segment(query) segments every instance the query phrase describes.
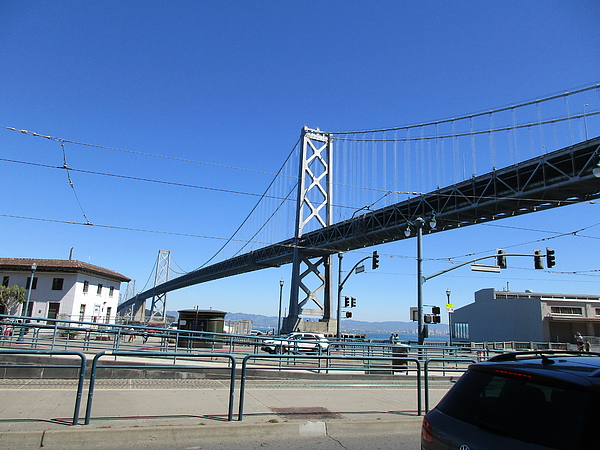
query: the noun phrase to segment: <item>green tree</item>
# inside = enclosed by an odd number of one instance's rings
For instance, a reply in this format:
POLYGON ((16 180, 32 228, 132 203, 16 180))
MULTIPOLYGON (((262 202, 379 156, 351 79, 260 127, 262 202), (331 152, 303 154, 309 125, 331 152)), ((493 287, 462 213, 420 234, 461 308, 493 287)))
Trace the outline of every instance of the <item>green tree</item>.
POLYGON ((25 302, 26 294, 26 289, 15 285, 10 287, 0 286, 0 305, 4 305, 6 309, 6 314, 11 315, 15 314, 18 310, 18 306, 25 302))

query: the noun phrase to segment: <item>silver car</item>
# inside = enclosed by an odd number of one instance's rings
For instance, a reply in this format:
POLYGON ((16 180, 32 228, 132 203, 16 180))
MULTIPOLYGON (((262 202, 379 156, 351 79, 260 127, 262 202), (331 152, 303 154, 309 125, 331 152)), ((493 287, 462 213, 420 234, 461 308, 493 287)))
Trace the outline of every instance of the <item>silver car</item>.
POLYGON ((264 341, 261 347, 262 350, 272 354, 281 353, 322 353, 326 352, 329 346, 329 342, 323 334, 304 332, 293 332, 279 339, 264 341))

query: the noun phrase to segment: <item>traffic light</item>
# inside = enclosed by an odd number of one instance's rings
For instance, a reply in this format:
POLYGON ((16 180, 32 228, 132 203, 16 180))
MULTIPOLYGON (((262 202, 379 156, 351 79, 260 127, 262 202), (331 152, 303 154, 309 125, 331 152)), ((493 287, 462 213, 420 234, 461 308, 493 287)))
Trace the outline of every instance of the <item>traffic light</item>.
POLYGON ((351 305, 352 309, 354 307, 356 307, 356 298, 352 297, 350 298, 351 300, 351 305))
POLYGON ((440 313, 441 311, 440 307, 434 306, 432 306, 432 311, 431 322, 435 324, 440 323, 441 323, 440 313))
POLYGON ((379 266, 379 256, 377 252, 378 251, 373 251, 372 258, 372 269, 374 270, 378 268, 379 266))
POLYGON ((427 314, 425 314, 423 318, 425 323, 432 323, 432 317, 434 316, 427 314))
POLYGON ((497 249, 496 260, 496 265, 498 266, 502 269, 506 269, 507 267, 507 262, 505 254, 506 253, 505 249, 497 249))
POLYGON ((543 257, 542 252, 541 250, 534 250, 534 268, 537 269, 544 269, 543 257))
POLYGON ((352 312, 349 312, 349 311, 345 313, 345 317, 347 318, 351 318, 352 316, 352 312))
POLYGON ((554 250, 550 248, 546 248, 546 255, 547 267, 550 268, 554 266, 555 264, 555 250, 554 250))
POLYGON ((344 307, 347 308, 350 306, 350 301, 349 297, 345 296, 347 297, 344 297, 344 307))

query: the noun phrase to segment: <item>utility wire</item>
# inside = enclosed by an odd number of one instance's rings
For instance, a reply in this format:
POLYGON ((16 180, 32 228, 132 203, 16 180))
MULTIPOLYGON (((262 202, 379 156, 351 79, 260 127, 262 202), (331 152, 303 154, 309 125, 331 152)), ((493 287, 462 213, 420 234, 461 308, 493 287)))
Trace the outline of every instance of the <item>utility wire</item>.
POLYGON ((194 160, 150 153, 146 152, 136 151, 112 147, 102 145, 79 142, 57 137, 45 135, 38 133, 6 126, 0 126, 0 128, 4 128, 8 130, 14 131, 31 136, 43 138, 50 140, 67 143, 101 149, 110 150, 139 155, 172 160, 176 161, 193 163, 222 168, 271 175, 275 175, 271 172, 225 165, 194 160))
MULTIPOLYGON (((81 225, 119 230, 139 232, 160 234, 198 238, 216 240, 231 240, 236 241, 235 239, 213 236, 177 232, 161 231, 137 228, 112 225, 107 225, 88 222, 82 222, 52 219, 5 214, 0 214, 0 217, 39 221, 44 222, 59 223, 73 225, 81 225)), ((267 246, 272 244, 266 242, 256 241, 253 243, 267 246)), ((237 240, 237 241, 245 243, 247 240, 237 240)))
POLYGON ((71 187, 75 197, 83 216, 89 225, 91 223, 86 215, 76 190, 74 184, 70 175, 70 170, 67 163, 64 141, 59 141, 62 149, 63 159, 63 169, 65 169, 69 183, 71 187))
MULTIPOLYGON (((227 241, 210 258, 202 264, 199 268, 205 267, 208 263, 218 256, 224 249, 233 239, 249 219, 254 212, 258 207, 260 203, 266 196, 266 194, 273 184, 285 166, 285 165, 290 158, 294 151, 300 141, 299 138, 284 162, 281 166, 279 170, 265 190, 255 205, 242 222, 227 241)), ((288 199, 289 195, 281 201, 283 202, 278 206, 277 211, 281 205, 281 204, 288 199)), ((254 233, 253 239, 256 235, 254 233)), ((266 221, 268 222, 271 218, 266 221)))
MULTIPOLYGON (((169 235, 198 238, 204 239, 234 241, 245 243, 253 243, 266 246, 275 244, 272 243, 228 238, 187 233, 174 232, 153 230, 119 226, 98 224, 87 222, 82 222, 40 218, 23 216, 4 214, 0 214, 0 217, 28 220, 75 225, 80 225, 128 231, 169 235)), ((507 248, 538 242, 542 242, 551 239, 567 236, 588 237, 579 235, 580 231, 600 225, 599 223, 572 232, 562 233, 558 236, 550 237, 504 247, 507 248)), ((424 258, 424 261, 450 261, 461 258, 473 256, 491 251, 490 250, 480 252, 470 253, 465 255, 442 258, 424 258)), ((552 271, 553 273, 566 274, 584 274, 596 272, 600 272, 600 268, 595 270, 568 272, 558 272, 552 271)), ((414 256, 387 254, 381 254, 382 257, 409 259, 415 259, 414 256)), ((282 246, 291 247, 303 248, 302 246, 291 244, 282 244, 282 246)), ((540 231, 538 230, 529 230, 532 231, 540 231)))
POLYGON ((205 190, 241 195, 272 198, 278 199, 280 198, 242 191, 238 191, 226 189, 203 186, 182 183, 138 177, 101 172, 62 166, 54 166, 45 164, 0 158, 0 161, 22 164, 53 169, 65 169, 70 171, 117 178, 168 185, 205 190))
MULTIPOLYGON (((293 201, 289 196, 281 197, 272 195, 262 194, 218 188, 146 178, 130 176, 62 166, 56 166, 45 164, 4 158, 0 158, 0 161, 52 169, 61 169, 76 172, 123 179, 161 184, 212 191, 233 194, 250 196, 264 198, 293 201)), ((393 194, 401 194, 417 196, 423 196, 428 194, 416 191, 394 191, 349 185, 345 184, 336 184, 340 186, 367 190, 378 191, 384 193, 383 197, 375 202, 376 203, 388 195, 393 194)), ((467 199, 490 200, 496 200, 500 198, 504 200, 527 201, 535 201, 539 199, 516 197, 472 196, 461 194, 461 197, 467 199)), ((594 200, 583 202, 575 200, 560 200, 544 199, 548 203, 578 204, 579 203, 598 204, 594 200)), ((347 205, 331 205, 334 207, 349 209, 356 211, 356 207, 347 205)), ((450 193, 448 194, 437 193, 439 197, 452 197, 458 195, 450 193)), ((367 209, 372 206, 360 208, 367 209)))

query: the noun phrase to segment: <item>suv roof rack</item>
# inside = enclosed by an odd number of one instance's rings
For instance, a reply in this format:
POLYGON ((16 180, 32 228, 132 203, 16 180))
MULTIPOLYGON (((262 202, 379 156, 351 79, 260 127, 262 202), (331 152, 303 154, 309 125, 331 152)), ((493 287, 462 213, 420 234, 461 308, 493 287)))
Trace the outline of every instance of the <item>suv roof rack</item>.
POLYGON ((547 357, 564 356, 593 356, 600 357, 600 353, 594 352, 571 351, 559 350, 535 350, 531 351, 525 351, 509 352, 494 356, 487 361, 493 362, 514 361, 524 359, 538 357, 542 359, 544 363, 555 363, 547 357))

